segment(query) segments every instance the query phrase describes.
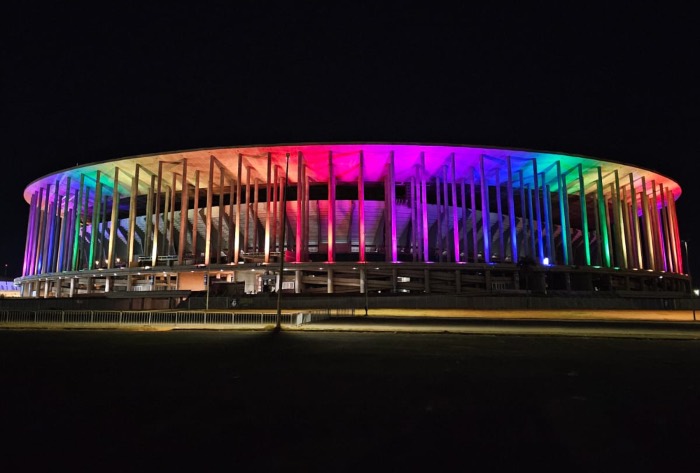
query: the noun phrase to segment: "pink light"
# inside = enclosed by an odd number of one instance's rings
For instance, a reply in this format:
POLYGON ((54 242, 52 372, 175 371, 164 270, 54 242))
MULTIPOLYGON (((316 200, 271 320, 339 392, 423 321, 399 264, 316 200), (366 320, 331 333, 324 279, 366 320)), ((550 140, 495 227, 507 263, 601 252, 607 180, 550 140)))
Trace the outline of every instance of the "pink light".
MULTIPOLYGON (((619 164, 581 156, 533 151, 452 145, 395 144, 331 143, 326 144, 296 144, 203 149, 180 152, 136 156, 82 166, 56 172, 38 179, 25 188, 24 199, 29 203, 33 192, 58 180, 62 183, 70 175, 73 190, 77 189, 81 174, 93 175, 96 170, 111 172, 115 166, 125 169, 132 169, 137 163, 149 168, 155 160, 172 161, 186 158, 190 169, 207 173, 209 156, 213 155, 228 167, 232 174, 236 172, 234 164, 240 154, 258 175, 267 175, 267 153, 272 153, 272 159, 278 163, 282 162, 286 153, 294 154, 303 153, 304 163, 308 165, 309 177, 315 182, 327 182, 329 173, 328 160, 329 151, 332 151, 334 172, 346 182, 356 180, 359 174, 359 155, 362 150, 364 157, 364 182, 382 181, 386 158, 393 150, 395 158, 395 180, 402 183, 415 174, 415 165, 420 163, 421 152, 425 158, 425 171, 428 176, 435 175, 451 154, 455 154, 455 172, 458 177, 468 176, 471 167, 478 166, 481 154, 505 161, 508 156, 512 156, 513 172, 517 173, 520 168, 528 168, 527 160, 537 159, 538 167, 546 168, 560 159, 562 167, 569 168, 580 163, 588 171, 599 165, 610 169, 620 167, 619 164)), ((681 190, 678 184, 664 176, 644 169, 629 167, 636 181, 642 176, 660 183, 672 191, 675 200, 680 196, 681 190)), ((298 163, 290 162, 290 176, 296 175, 298 163)), ((87 184, 94 189, 94 181, 87 184)), ((491 178, 488 184, 496 185, 491 178)))

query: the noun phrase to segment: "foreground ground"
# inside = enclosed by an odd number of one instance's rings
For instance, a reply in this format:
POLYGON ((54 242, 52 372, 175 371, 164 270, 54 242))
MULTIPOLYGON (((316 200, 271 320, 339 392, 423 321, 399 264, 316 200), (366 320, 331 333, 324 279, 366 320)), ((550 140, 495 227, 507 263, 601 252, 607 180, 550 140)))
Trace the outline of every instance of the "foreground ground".
POLYGON ((700 463, 700 342, 693 340, 638 339, 534 336, 448 334, 284 332, 199 332, 32 331, 0 330, 1 472, 64 469, 103 471, 241 470, 332 471, 449 471, 555 470, 564 471, 696 471, 700 463))

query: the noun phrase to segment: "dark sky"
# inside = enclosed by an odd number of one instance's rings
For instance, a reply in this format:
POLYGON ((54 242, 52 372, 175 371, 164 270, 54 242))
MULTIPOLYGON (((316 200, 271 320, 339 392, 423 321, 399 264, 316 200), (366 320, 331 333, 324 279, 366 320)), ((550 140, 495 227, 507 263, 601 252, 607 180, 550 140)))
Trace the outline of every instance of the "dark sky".
POLYGON ((689 240, 693 260, 700 259, 700 233, 695 215, 700 199, 692 175, 696 172, 697 134, 700 128, 697 62, 698 34, 693 11, 668 8, 645 8, 636 3, 598 8, 562 4, 556 7, 466 5, 445 10, 432 2, 411 9, 400 2, 305 2, 301 5, 252 7, 243 2, 224 2, 214 7, 191 1, 189 6, 154 7, 140 1, 129 7, 118 1, 111 6, 62 2, 51 7, 20 4, 5 8, 2 23, 2 105, 5 172, 0 176, 4 225, 0 257, 14 277, 20 272, 28 209, 22 198, 23 187, 38 177, 69 166, 138 154, 213 146, 328 141, 379 141, 471 144, 567 152, 620 161, 655 170, 678 181, 684 192, 678 203, 681 237, 689 240))

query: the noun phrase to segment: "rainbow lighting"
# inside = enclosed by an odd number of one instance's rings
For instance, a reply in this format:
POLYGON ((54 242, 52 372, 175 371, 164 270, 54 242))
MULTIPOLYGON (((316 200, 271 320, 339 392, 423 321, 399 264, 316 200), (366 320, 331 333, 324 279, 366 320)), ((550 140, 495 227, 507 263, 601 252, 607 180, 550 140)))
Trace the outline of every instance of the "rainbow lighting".
POLYGON ((422 293, 516 292, 522 290, 522 268, 537 272, 548 271, 553 286, 564 291, 637 290, 687 291, 675 201, 682 192, 677 183, 665 176, 629 165, 565 154, 472 146, 376 143, 325 143, 213 148, 144 155, 78 166, 40 177, 23 192, 30 209, 22 277, 16 281, 25 297, 62 297, 115 291, 202 290, 202 273, 215 275, 226 282, 245 284, 246 293, 260 292, 260 279, 275 272, 281 257, 288 263, 282 279, 284 291, 300 293, 363 293, 376 291, 422 293))

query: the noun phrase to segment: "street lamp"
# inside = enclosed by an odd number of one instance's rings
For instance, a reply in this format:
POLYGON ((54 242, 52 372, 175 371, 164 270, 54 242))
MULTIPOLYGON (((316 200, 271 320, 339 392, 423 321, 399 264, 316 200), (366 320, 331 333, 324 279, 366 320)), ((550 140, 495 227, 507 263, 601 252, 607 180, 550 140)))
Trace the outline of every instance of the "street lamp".
POLYGON ((693 287, 691 271, 691 265, 689 257, 688 244, 688 240, 683 240, 686 256, 687 273, 689 278, 690 301, 693 314, 693 320, 696 321, 696 315, 695 304, 693 298, 693 287))
POLYGON ((288 173, 290 153, 286 153, 286 164, 282 195, 282 213, 281 220, 282 226, 280 235, 281 239, 280 263, 277 292, 277 302, 275 322, 275 330, 278 331, 281 327, 281 297, 283 281, 284 262, 285 258, 286 230, 286 203, 287 187, 288 173))
POLYGON ((693 298, 693 286, 691 270, 691 264, 689 256, 688 245, 688 240, 683 241, 684 245, 686 254, 687 272, 689 279, 690 300, 693 313, 693 320, 696 321, 696 315, 695 304, 693 298))
POLYGON ((209 277, 209 263, 207 263, 206 267, 206 271, 204 276, 204 280, 206 291, 206 297, 205 310, 209 311, 209 296, 210 292, 209 277))

